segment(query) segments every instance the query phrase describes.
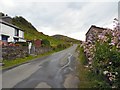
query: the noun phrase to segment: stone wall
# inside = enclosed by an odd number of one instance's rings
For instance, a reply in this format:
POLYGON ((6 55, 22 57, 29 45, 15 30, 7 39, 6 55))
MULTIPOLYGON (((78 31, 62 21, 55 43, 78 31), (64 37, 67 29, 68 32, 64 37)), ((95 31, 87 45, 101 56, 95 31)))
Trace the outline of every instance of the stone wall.
POLYGON ((37 48, 36 47, 35 52, 36 55, 46 53, 44 52, 52 51, 52 48, 50 47, 39 47, 41 48, 37 48))
POLYGON ((8 60, 12 60, 18 58, 22 58, 28 56, 28 51, 27 47, 21 47, 9 46, 5 46, 3 47, 2 48, 2 55, 3 59, 8 60))
MULTIPOLYGON (((29 55, 29 53, 28 47, 12 46, 5 46, 3 47, 2 48, 2 56, 3 60, 12 60, 18 58, 23 58, 29 55)), ((52 50, 50 47, 46 47, 34 48, 34 47, 31 49, 31 53, 30 54, 35 55, 41 54, 52 50)))

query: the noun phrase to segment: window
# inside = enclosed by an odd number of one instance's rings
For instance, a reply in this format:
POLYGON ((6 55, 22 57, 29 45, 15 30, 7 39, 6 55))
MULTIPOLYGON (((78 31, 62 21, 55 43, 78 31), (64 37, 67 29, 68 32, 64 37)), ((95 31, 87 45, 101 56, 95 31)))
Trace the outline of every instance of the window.
POLYGON ((17 29, 15 29, 15 36, 19 36, 19 30, 17 29))
POLYGON ((8 42, 8 40, 9 36, 3 35, 2 36, 2 41, 4 42, 8 42))

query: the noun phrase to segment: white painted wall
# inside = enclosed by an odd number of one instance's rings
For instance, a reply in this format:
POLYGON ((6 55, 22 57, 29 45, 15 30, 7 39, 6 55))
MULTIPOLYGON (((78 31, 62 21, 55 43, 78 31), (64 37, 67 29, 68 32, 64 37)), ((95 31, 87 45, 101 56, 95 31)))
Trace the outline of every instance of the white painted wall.
MULTIPOLYGON (((15 28, 4 24, 0 23, 1 28, 0 31, 0 41, 1 39, 1 34, 6 35, 11 37, 8 38, 8 42, 14 42, 14 37, 16 37, 18 36, 15 36, 15 28)), ((21 39, 18 41, 24 41, 22 40, 26 41, 23 39, 22 38, 24 38, 24 32, 20 30, 19 31, 19 36, 17 37, 20 37, 21 39)))
POLYGON ((2 25, 0 22, 0 41, 2 38, 1 37, 2 25))
POLYGON ((0 35, 0 41, 2 38, 0 33, 0 35))
POLYGON ((19 41, 20 42, 26 42, 26 40, 20 38, 19 41))
POLYGON ((24 32, 23 31, 19 31, 19 36, 20 38, 24 38, 24 32))
POLYGON ((8 38, 8 42, 13 42, 14 41, 13 36, 14 38, 14 33, 15 29, 11 27, 4 24, 2 24, 1 27, 1 34, 3 34, 11 37, 8 38))

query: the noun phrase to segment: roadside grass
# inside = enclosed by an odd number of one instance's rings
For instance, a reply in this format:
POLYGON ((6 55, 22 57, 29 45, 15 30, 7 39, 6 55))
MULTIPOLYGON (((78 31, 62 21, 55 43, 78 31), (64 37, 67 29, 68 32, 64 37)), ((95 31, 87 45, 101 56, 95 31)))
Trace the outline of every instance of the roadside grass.
POLYGON ((36 60, 34 59, 42 57, 45 56, 47 56, 56 52, 63 50, 64 49, 56 49, 58 50, 53 50, 46 53, 35 56, 31 55, 27 56, 29 57, 22 58, 18 58, 14 60, 3 60, 3 63, 6 65, 2 66, 2 69, 6 69, 14 66, 22 64, 32 60, 36 60))
POLYGON ((78 55, 80 63, 84 65, 88 64, 88 62, 86 56, 85 56, 83 47, 78 46, 77 50, 79 51, 79 57, 78 55))
POLYGON ((89 80, 88 76, 89 76, 90 73, 88 69, 86 68, 81 64, 79 64, 78 71, 78 76, 80 80, 80 83, 78 85, 79 88, 90 88, 92 86, 93 82, 94 81, 89 80))
POLYGON ((86 64, 88 63, 84 53, 83 50, 83 48, 79 46, 78 45, 77 52, 79 52, 78 61, 77 69, 78 75, 80 82, 78 85, 79 88, 101 88, 108 87, 108 86, 103 80, 104 78, 99 75, 97 75, 90 70, 90 68, 84 66, 88 65, 86 64))
POLYGON ((82 47, 79 46, 81 45, 79 45, 76 51, 77 51, 79 55, 78 56, 78 62, 77 69, 78 75, 80 82, 78 85, 78 88, 87 88, 91 87, 93 83, 92 84, 91 80, 89 80, 88 76, 90 73, 91 72, 87 69, 89 68, 85 68, 85 64, 87 64, 87 61, 82 47))

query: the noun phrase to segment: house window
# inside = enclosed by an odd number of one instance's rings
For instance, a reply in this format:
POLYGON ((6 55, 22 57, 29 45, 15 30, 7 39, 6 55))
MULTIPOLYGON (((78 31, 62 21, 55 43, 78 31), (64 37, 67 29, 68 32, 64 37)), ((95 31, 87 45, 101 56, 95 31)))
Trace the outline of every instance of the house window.
POLYGON ((19 40, 19 38, 14 38, 14 42, 18 42, 19 40))
POLYGON ((19 30, 17 29, 15 29, 15 36, 19 36, 19 30))
POLYGON ((8 40, 9 36, 3 35, 2 36, 2 41, 4 42, 8 42, 8 40))

